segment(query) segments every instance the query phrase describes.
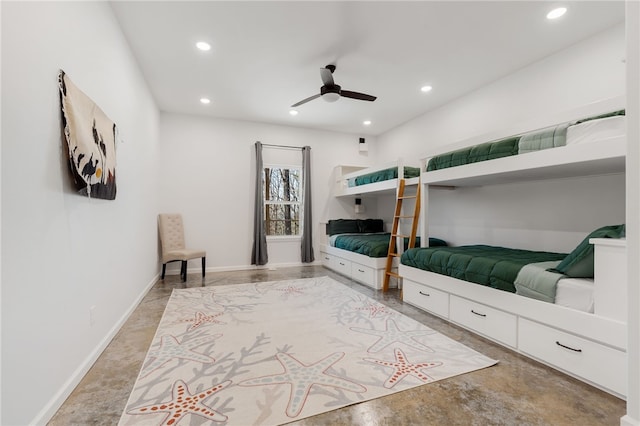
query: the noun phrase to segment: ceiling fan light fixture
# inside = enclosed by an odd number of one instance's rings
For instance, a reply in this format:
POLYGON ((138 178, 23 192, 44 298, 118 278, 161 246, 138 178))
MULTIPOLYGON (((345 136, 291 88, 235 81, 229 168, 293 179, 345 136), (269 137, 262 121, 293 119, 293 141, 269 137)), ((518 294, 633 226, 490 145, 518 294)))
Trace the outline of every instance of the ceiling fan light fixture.
POLYGON ((292 116, 296 116, 298 113, 298 111, 293 109, 292 108, 289 112, 290 115, 292 116))
POLYGON ((322 95, 322 99, 326 101, 327 102, 336 102, 340 97, 340 93, 328 92, 322 95))

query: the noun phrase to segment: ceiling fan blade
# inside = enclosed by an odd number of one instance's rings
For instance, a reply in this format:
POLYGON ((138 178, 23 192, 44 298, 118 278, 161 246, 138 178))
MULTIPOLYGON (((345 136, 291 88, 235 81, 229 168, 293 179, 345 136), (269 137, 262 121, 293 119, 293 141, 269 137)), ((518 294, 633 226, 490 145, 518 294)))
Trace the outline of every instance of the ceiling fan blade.
POLYGON ((291 106, 292 108, 295 107, 299 106, 305 103, 317 98, 321 96, 321 94, 317 94, 302 100, 296 103, 291 106))
POLYGON ((340 94, 344 97, 368 101, 375 101, 378 97, 362 93, 351 91, 345 90, 341 90, 340 94))
POLYGON ((323 82, 324 85, 331 86, 335 85, 334 80, 332 74, 332 70, 329 68, 325 67, 320 69, 321 78, 323 82))

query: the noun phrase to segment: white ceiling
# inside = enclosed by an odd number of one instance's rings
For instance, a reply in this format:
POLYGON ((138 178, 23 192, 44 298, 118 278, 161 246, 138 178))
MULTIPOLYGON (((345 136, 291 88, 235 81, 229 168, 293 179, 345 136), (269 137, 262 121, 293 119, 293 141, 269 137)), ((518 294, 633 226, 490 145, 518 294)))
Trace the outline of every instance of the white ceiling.
POLYGON ((160 109, 169 112, 203 115, 368 135, 377 135, 544 57, 624 21, 624 1, 466 1, 374 2, 356 1, 331 2, 219 1, 113 1, 112 7, 160 109), (294 117, 288 113, 292 104, 319 92, 321 82, 319 69, 330 63, 338 65, 333 78, 344 89, 376 95, 378 100, 370 102, 342 98, 333 104, 317 99, 297 108, 299 114, 294 117), (545 19, 546 13, 558 3, 568 7, 566 15, 555 21, 545 19), (210 52, 200 52, 194 44, 202 39, 212 45, 210 52), (430 93, 421 93, 420 87, 426 84, 434 86, 430 93), (211 104, 204 106, 198 100, 204 96, 211 98, 211 104), (367 128, 361 123, 367 119, 373 122, 367 128))

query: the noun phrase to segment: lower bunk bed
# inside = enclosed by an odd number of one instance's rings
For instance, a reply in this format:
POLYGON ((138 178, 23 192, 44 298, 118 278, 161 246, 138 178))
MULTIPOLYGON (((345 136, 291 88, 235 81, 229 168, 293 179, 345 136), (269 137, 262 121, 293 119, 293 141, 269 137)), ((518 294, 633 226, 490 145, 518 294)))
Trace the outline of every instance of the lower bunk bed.
POLYGON ((623 239, 610 237, 600 238, 595 234, 588 237, 570 254, 535 252, 483 246, 474 246, 443 248, 419 248, 407 250, 402 256, 398 272, 403 278, 403 301, 436 315, 584 381, 621 398, 625 398, 627 389, 626 370, 626 247, 623 239), (592 279, 565 276, 559 269, 567 271, 567 264, 581 275, 581 268, 591 261, 592 279), (575 253, 580 247, 584 258, 576 260, 575 253), (585 247, 591 246, 591 259, 585 247), (531 271, 540 265, 539 271, 531 271))
MULTIPOLYGON (((391 234, 384 231, 384 223, 382 219, 339 219, 331 220, 327 223, 328 244, 320 244, 321 259, 323 266, 349 277, 356 281, 376 289, 382 288, 389 244, 391 234)), ((446 242, 436 238, 429 238, 429 246, 446 246, 446 242)), ((403 250, 408 248, 408 239, 405 238, 403 250)), ((416 241, 416 247, 420 244, 419 236, 416 241)), ((391 283, 392 287, 396 283, 391 283)))

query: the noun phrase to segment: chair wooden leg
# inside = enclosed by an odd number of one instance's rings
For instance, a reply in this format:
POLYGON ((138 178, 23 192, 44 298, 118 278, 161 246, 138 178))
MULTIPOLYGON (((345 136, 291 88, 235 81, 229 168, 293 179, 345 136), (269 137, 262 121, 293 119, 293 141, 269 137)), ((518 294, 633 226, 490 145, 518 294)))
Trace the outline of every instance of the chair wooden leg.
POLYGON ((202 257, 202 276, 204 279, 205 275, 206 258, 206 257, 202 257))
POLYGON ((184 282, 186 281, 187 269, 187 262, 185 261, 181 261, 181 278, 182 282, 184 282))
POLYGON ((161 278, 162 279, 164 279, 166 270, 166 263, 163 263, 162 267, 161 278))

